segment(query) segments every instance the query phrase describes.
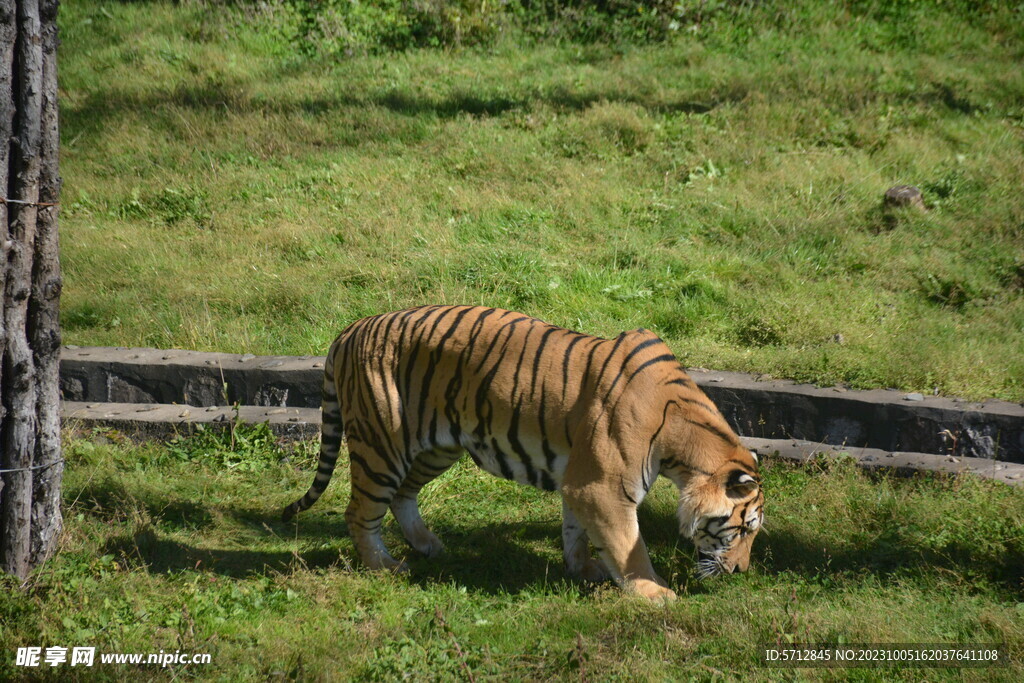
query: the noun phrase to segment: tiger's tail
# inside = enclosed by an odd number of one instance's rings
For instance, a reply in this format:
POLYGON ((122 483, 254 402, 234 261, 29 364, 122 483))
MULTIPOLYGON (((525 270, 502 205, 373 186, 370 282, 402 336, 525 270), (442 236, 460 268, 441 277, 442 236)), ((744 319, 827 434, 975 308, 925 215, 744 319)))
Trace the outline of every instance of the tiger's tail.
POLYGON ((334 378, 333 362, 336 344, 331 347, 325 362, 322 402, 322 433, 318 468, 313 483, 303 497, 283 509, 281 517, 283 522, 288 522, 299 512, 307 509, 317 501, 329 484, 335 468, 344 431, 338 396, 334 378))

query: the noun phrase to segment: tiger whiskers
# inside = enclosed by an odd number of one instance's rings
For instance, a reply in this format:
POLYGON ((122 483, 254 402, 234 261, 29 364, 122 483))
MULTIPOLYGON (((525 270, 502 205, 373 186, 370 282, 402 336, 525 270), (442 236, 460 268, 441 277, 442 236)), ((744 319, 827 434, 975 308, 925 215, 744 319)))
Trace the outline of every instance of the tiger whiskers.
POLYGON ((696 576, 700 581, 721 573, 725 573, 725 568, 721 559, 717 557, 711 557, 698 560, 697 567, 696 576))

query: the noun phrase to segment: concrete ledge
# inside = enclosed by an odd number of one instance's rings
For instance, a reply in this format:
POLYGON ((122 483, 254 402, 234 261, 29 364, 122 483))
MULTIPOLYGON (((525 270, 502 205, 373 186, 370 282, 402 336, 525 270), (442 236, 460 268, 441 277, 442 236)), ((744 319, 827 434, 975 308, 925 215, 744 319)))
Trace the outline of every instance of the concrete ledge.
POLYGON ((233 407, 127 403, 89 403, 64 401, 62 405, 62 421, 65 428, 80 432, 97 428, 114 429, 131 438, 140 440, 155 439, 168 439, 178 435, 186 435, 195 431, 198 425, 227 428, 237 419, 247 423, 268 422, 275 434, 289 440, 311 439, 320 437, 320 409, 302 408, 239 406, 237 414, 233 407))
MULTIPOLYGON (((760 438, 789 439, 897 451, 954 454, 958 457, 977 457, 1024 463, 1024 406, 1000 401, 969 402, 954 398, 920 396, 887 390, 851 391, 841 387, 822 388, 783 380, 762 380, 746 374, 692 369, 690 373, 741 435, 760 438)), ((323 366, 321 357, 254 356, 189 351, 98 347, 65 347, 61 362, 61 387, 64 400, 99 403, 180 403, 206 407, 236 403, 249 406, 319 408, 323 366)))
POLYGON ((740 435, 770 438, 788 438, 833 444, 930 453, 936 453, 1024 462, 1024 405, 995 400, 972 402, 957 398, 926 396, 890 390, 853 391, 842 387, 821 387, 784 380, 760 380, 747 374, 689 369, 691 376, 716 404, 740 435))
POLYGON ((61 393, 64 400, 112 403, 181 403, 198 406, 240 405, 319 408, 323 373, 323 357, 260 356, 142 348, 98 347, 69 347, 62 349, 60 368, 61 393))
MULTIPOLYGON (((905 473, 928 471, 955 474, 966 472, 1017 486, 1024 485, 1024 465, 979 458, 963 458, 921 453, 895 452, 866 448, 849 448, 805 441, 781 440, 743 437, 744 444, 763 458, 779 458, 790 461, 807 462, 819 457, 852 457, 858 465, 867 469, 885 469, 905 473)), ((65 402, 63 406, 64 424, 74 430, 87 431, 96 428, 115 429, 129 437, 140 439, 164 438, 193 432, 200 423, 207 428, 227 428, 236 418, 235 409, 227 407, 198 407, 182 405, 136 404, 116 404, 65 402)), ((246 422, 268 422, 276 434, 290 440, 319 437, 321 417, 319 410, 307 408, 272 408, 244 406, 239 408, 237 417, 246 422)))
POLYGON ((921 471, 946 473, 951 475, 967 473, 1003 482, 1011 485, 1024 486, 1024 464, 997 461, 989 458, 957 457, 923 453, 895 452, 869 448, 850 448, 806 441, 778 440, 741 437, 745 445, 760 456, 777 457, 786 460, 805 463, 820 457, 830 458, 851 457, 859 467, 871 470, 891 470, 903 474, 911 474, 921 471))

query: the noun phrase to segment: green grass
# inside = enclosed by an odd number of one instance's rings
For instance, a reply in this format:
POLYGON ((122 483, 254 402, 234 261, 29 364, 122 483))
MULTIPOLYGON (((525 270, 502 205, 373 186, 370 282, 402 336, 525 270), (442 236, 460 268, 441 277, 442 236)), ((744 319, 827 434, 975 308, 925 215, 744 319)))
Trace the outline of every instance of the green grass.
POLYGON ((31 577, 22 591, 12 578, 0 578, 0 679, 28 673, 12 664, 17 646, 95 646, 98 652, 211 653, 211 665, 169 668, 98 665, 79 677, 91 679, 316 680, 422 678, 464 679, 464 664, 478 680, 604 680, 761 679, 792 680, 793 673, 760 665, 759 645, 780 642, 1003 643, 1013 660, 1008 669, 803 670, 807 679, 902 680, 1020 680, 1024 670, 1024 498, 1018 489, 976 478, 869 478, 847 461, 822 462, 804 469, 768 459, 764 469, 767 500, 766 532, 757 538, 751 572, 701 583, 693 578, 694 551, 676 536, 674 488, 662 479, 641 508, 641 524, 657 569, 680 594, 676 603, 661 607, 624 595, 612 586, 587 587, 567 579, 561 567, 559 497, 491 477, 464 460, 422 493, 424 517, 446 543, 447 553, 436 561, 414 556, 389 520, 384 534, 391 549, 409 558, 410 575, 375 574, 358 568, 342 514, 348 495, 348 473, 340 466, 324 499, 299 517, 297 527, 278 522, 279 510, 306 490, 314 471, 312 447, 307 443, 282 451, 259 429, 245 428, 232 439, 205 434, 169 445, 132 446, 111 431, 66 443, 65 530, 59 554, 31 577))
MULTIPOLYGON (((641 326, 656 329, 688 365, 755 371, 815 382, 1024 399, 1024 39, 1019 9, 973 11, 959 2, 880 3, 725 3, 698 24, 684 1, 687 23, 663 39, 600 43, 654 24, 551 23, 514 25, 471 0, 457 3, 480 31, 439 49, 380 50, 404 29, 392 1, 362 13, 353 34, 305 45, 293 4, 72 1, 61 6, 63 328, 66 342, 264 353, 322 353, 341 327, 364 315, 421 303, 477 303, 512 308, 602 336, 641 326), (887 215, 879 206, 885 188, 913 183, 924 189, 929 212, 887 215)), ((448 546, 436 561, 410 556, 407 577, 360 570, 342 517, 349 483, 343 467, 322 501, 286 526, 277 517, 313 480, 313 445, 283 449, 258 428, 135 447, 112 432, 67 442, 61 551, 22 587, 0 577, 0 679, 26 675, 12 664, 16 647, 93 645, 101 652, 209 652, 212 665, 170 670, 109 666, 78 677, 324 680, 418 678, 534 679, 1019 680, 1024 676, 1024 502, 1020 490, 974 478, 870 478, 842 460, 800 468, 767 459, 767 531, 757 538, 752 572, 702 583, 693 578, 694 550, 676 535, 674 491, 662 480, 643 505, 640 520, 656 566, 681 596, 660 607, 564 577, 558 497, 490 477, 463 461, 423 492, 424 516, 448 546), (801 642, 1004 642, 1014 660, 1008 668, 983 670, 768 670, 759 663, 759 644, 801 642)), ((409 554, 390 521, 385 536, 392 551, 409 554)))
POLYGON ((321 354, 341 328, 361 316, 423 303, 469 303, 508 307, 601 336, 642 326, 656 330, 688 365, 751 371, 800 380, 1024 401, 1024 70, 1024 22, 1012 7, 964 14, 957 3, 918 3, 890 12, 886 3, 758 4, 654 42, 610 44, 547 40, 506 31, 479 47, 312 56, 283 29, 287 17, 206 4, 77 0, 61 7, 62 243, 65 274, 62 320, 67 343, 169 347, 269 354, 321 354), (888 216, 880 208, 882 193, 897 182, 920 185, 931 210, 888 216))

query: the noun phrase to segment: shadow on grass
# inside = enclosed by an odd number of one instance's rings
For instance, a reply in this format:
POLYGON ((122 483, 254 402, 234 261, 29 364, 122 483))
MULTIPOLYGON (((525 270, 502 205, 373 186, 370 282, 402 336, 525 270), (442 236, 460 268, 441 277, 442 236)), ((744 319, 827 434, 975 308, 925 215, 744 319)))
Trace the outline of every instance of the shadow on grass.
MULTIPOLYGON (((536 585, 543 578, 555 581, 567 578, 560 563, 524 547, 517 541, 526 538, 550 537, 559 530, 551 525, 526 525, 528 532, 523 534, 523 525, 497 525, 485 526, 474 532, 460 535, 441 557, 430 559, 417 556, 413 551, 407 551, 410 581, 424 587, 441 582, 451 582, 471 590, 494 594, 514 592, 536 585)), ((233 578, 247 578, 273 573, 287 573, 296 569, 335 569, 346 572, 359 564, 344 551, 337 548, 323 548, 296 552, 240 549, 202 548, 168 538, 150 527, 131 535, 125 534, 109 539, 101 551, 120 557, 130 566, 140 566, 155 574, 183 571, 206 571, 233 578)), ((299 539, 307 537, 300 532, 299 539)))
MULTIPOLYGON (((700 93, 699 100, 688 97, 666 100, 662 96, 632 92, 617 86, 597 91, 558 85, 541 91, 525 86, 510 94, 506 89, 493 93, 454 88, 444 95, 428 95, 416 92, 413 85, 400 89, 380 89, 347 92, 342 89, 325 95, 310 96, 299 90, 295 96, 285 99, 254 94, 252 84, 301 77, 318 66, 292 60, 286 64, 246 78, 224 78, 192 84, 182 84, 141 93, 112 86, 71 99, 61 106, 62 134, 69 139, 99 132, 110 127, 114 121, 139 116, 152 117, 164 110, 169 125, 179 125, 179 116, 171 110, 178 107, 212 115, 265 114, 269 113, 322 116, 345 109, 360 108, 380 108, 408 118, 431 117, 446 121, 462 116, 493 117, 516 111, 530 112, 536 107, 546 106, 563 113, 580 112, 600 102, 632 104, 660 114, 704 114, 725 106, 742 102, 750 95, 750 86, 742 82, 730 83, 700 93)), ((946 84, 933 84, 921 91, 891 95, 895 104, 925 105, 968 116, 984 109, 946 84)), ((359 125, 357 130, 338 131, 338 144, 345 145, 378 142, 382 135, 394 136, 393 126, 359 125)), ((324 79, 345 83, 329 73, 324 79)))
MULTIPOLYGON (((727 89, 720 93, 709 93, 706 99, 699 101, 684 99, 673 101, 617 90, 580 92, 569 88, 557 87, 543 93, 525 91, 513 94, 481 93, 456 88, 441 96, 425 95, 408 90, 385 90, 355 93, 339 92, 318 96, 298 95, 290 99, 271 98, 253 94, 250 87, 251 80, 182 85, 141 94, 112 87, 88 94, 61 108, 62 132, 67 139, 74 139, 84 134, 95 134, 107 128, 115 121, 138 116, 152 117, 164 112, 169 125, 178 126, 180 121, 172 109, 183 108, 210 115, 271 114, 322 116, 352 108, 378 108, 411 119, 426 117, 447 120, 464 116, 493 117, 516 111, 528 113, 537 107, 546 106, 563 113, 580 112, 600 102, 633 104, 653 112, 703 114, 725 105, 742 101, 748 93, 741 88, 727 89)), ((359 125, 357 130, 338 131, 338 144, 349 146, 380 141, 381 134, 394 135, 393 126, 382 123, 383 128, 371 125, 359 125)))
MULTIPOLYGON (((275 536, 282 540, 297 539, 299 545, 308 545, 310 541, 321 541, 331 546, 297 551, 200 547, 169 538, 155 525, 147 525, 134 533, 128 532, 109 538, 101 552, 118 556, 130 566, 142 567, 155 574, 187 570, 207 571, 234 578, 246 578, 272 573, 287 573, 296 569, 335 569, 345 571, 360 566, 352 549, 346 524, 340 515, 311 515, 297 527, 279 522, 276 511, 266 513, 249 510, 225 515, 247 526, 261 528, 267 536, 275 536)), ((477 527, 436 525, 435 530, 446 542, 446 552, 438 558, 424 558, 407 547, 392 530, 384 532, 392 553, 407 560, 410 581, 422 586, 450 581, 468 589, 494 594, 514 592, 536 585, 541 578, 556 581, 566 579, 558 552, 557 561, 528 547, 532 543, 550 543, 555 548, 560 536, 560 525, 551 523, 492 523, 477 527)), ((156 504, 151 507, 177 512, 176 504, 156 504)))
MULTIPOLYGON (((130 492, 115 481, 107 480, 67 494, 79 501, 76 507, 112 523, 131 521, 131 510, 145 509, 152 521, 110 538, 103 550, 156 574, 186 570, 209 571, 239 579, 274 572, 286 573, 297 568, 336 568, 343 572, 359 566, 341 513, 311 511, 296 525, 280 523, 277 509, 231 510, 178 499, 162 499, 149 492, 130 492), (237 548, 201 548, 166 537, 167 529, 209 534, 224 520, 232 527, 247 527, 278 546, 294 539, 296 547, 314 545, 321 547, 296 551, 237 548)), ((755 541, 753 563, 757 571, 769 575, 791 572, 814 580, 868 573, 882 579, 912 573, 954 572, 968 581, 981 578, 1014 592, 1024 591, 1024 549, 1016 545, 996 559, 982 559, 975 549, 954 543, 934 550, 914 543, 895 525, 868 542, 853 546, 829 541, 812 530, 763 533, 755 541)), ((444 581, 489 594, 516 592, 549 581, 569 580, 562 567, 559 522, 495 522, 477 525, 436 522, 432 526, 447 548, 439 558, 424 558, 406 546, 392 524, 385 524, 385 539, 394 554, 407 560, 410 580, 421 586, 444 581)), ((641 506, 640 522, 643 534, 663 577, 693 572, 689 542, 678 540, 674 514, 641 506), (671 557, 676 566, 666 566, 662 558, 671 557), (664 552, 678 545, 684 552, 664 552)), ((703 592, 699 582, 689 581, 690 592, 703 592)), ((240 544, 253 537, 243 533, 238 540, 240 544)))
POLYGON ((162 527, 184 529, 199 531, 215 526, 215 519, 208 509, 192 501, 168 499, 155 500, 151 497, 140 497, 139 492, 130 490, 119 482, 110 477, 96 482, 91 482, 80 488, 65 489, 64 495, 67 500, 74 503, 77 508, 107 522, 129 519, 143 510, 152 519, 160 521, 162 527))

